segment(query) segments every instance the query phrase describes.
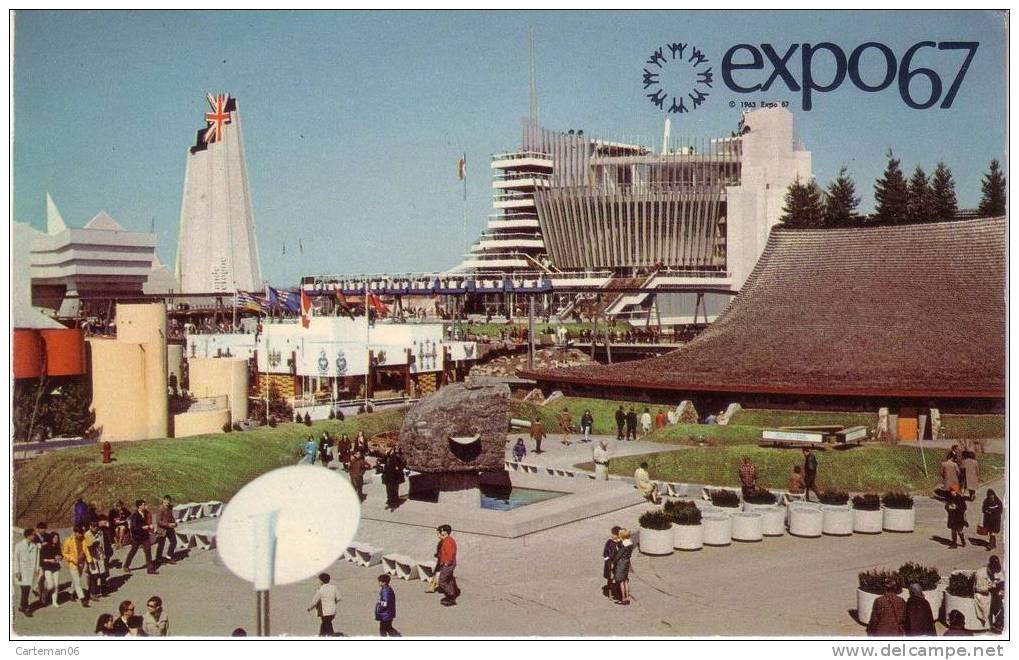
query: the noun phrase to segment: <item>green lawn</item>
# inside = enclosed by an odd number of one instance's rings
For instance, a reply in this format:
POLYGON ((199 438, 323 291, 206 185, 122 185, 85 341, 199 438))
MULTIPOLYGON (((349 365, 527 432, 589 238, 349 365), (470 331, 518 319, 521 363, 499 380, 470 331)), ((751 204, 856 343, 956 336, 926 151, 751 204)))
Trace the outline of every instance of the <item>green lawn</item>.
POLYGON ((749 445, 757 444, 761 439, 761 428, 756 426, 732 425, 686 424, 675 424, 656 431, 652 435, 651 440, 657 442, 687 445, 697 445, 702 438, 708 446, 729 445, 749 445))
POLYGON ((626 411, 632 405, 639 416, 645 407, 649 407, 653 417, 660 408, 668 410, 665 406, 654 406, 644 403, 574 397, 563 397, 543 406, 517 400, 511 401, 510 411, 511 417, 530 420, 540 417, 547 432, 556 433, 560 432, 559 416, 563 409, 568 409, 575 429, 579 431, 580 419, 585 410, 590 410, 594 418, 593 433, 616 435, 615 412, 621 404, 626 411))
POLYGON ((946 437, 953 439, 994 439, 1006 437, 1005 415, 947 415, 942 416, 942 430, 946 437))
POLYGON ((731 423, 745 426, 773 428, 787 426, 814 426, 841 425, 846 427, 857 426, 865 426, 869 428, 876 428, 878 420, 877 413, 869 413, 777 410, 751 409, 744 409, 734 414, 731 423))
POLYGON ((369 437, 375 433, 399 429, 406 410, 393 410, 348 418, 344 421, 324 420, 310 427, 290 423, 274 428, 264 427, 250 431, 113 444, 114 463, 103 465, 98 447, 78 448, 51 452, 29 462, 15 471, 15 517, 17 526, 25 526, 45 519, 53 526, 70 526, 72 502, 79 496, 105 510, 119 498, 129 503, 141 497, 152 503, 166 493, 178 502, 219 500, 226 501, 250 480, 275 468, 295 464, 302 454, 302 447, 309 434, 320 436, 322 431, 355 436, 360 428, 369 437))
MULTIPOLYGON (((747 445, 692 448, 679 451, 616 458, 611 461, 610 469, 613 474, 630 476, 642 461, 648 461, 651 478, 664 481, 708 484, 719 486, 739 486, 737 467, 742 456, 749 456, 757 467, 761 486, 784 490, 793 465, 802 465, 803 457, 800 450, 768 448, 747 445)), ((895 488, 916 492, 929 492, 938 482, 939 455, 935 452, 926 452, 928 476, 924 476, 920 451, 914 448, 895 446, 867 445, 844 450, 815 451, 819 464, 818 489, 837 488, 853 492, 884 492, 895 488)), ((1004 456, 981 453, 978 457, 982 480, 988 481, 1001 477, 1004 467, 1004 456)))

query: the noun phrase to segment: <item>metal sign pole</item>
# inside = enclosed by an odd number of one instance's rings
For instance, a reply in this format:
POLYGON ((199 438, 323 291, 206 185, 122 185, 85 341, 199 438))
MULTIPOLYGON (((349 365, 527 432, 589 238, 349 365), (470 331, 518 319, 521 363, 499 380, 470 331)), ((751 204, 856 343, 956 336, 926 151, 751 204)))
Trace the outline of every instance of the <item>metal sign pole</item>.
POLYGON ((535 343, 535 300, 533 294, 529 296, 528 317, 528 370, 534 370, 535 343))

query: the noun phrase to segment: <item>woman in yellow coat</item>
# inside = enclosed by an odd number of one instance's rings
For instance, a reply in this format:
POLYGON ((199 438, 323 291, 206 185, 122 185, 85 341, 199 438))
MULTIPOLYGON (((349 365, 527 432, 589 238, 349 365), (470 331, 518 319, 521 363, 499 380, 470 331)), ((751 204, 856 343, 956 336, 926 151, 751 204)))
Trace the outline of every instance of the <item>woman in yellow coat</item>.
POLYGON ((62 548, 62 554, 70 574, 73 589, 83 607, 89 607, 88 600, 88 593, 87 568, 93 561, 89 547, 85 542, 84 531, 81 527, 75 527, 71 536, 64 541, 62 548))

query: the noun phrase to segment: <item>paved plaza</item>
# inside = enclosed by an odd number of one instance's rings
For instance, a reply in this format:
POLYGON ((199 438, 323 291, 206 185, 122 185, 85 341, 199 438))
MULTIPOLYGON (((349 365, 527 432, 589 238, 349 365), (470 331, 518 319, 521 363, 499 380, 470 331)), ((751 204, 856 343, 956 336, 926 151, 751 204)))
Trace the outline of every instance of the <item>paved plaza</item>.
MULTIPOLYGON (((931 564, 946 574, 954 568, 979 568, 990 554, 980 545, 951 551, 931 537, 946 537, 944 505, 928 498, 917 498, 917 520, 915 533, 805 539, 788 536, 654 558, 635 553, 631 576, 632 606, 620 606, 601 596, 601 548, 612 524, 636 529, 638 516, 653 505, 642 503, 516 538, 459 533, 453 520, 454 535, 459 545, 458 581, 463 591, 456 607, 441 607, 439 595, 425 593, 425 583, 394 580, 398 606, 395 627, 407 636, 863 636, 864 628, 852 619, 858 572, 875 567, 896 568, 908 560, 931 564)), ((28 620, 19 615, 14 626, 19 635, 91 635, 98 614, 116 611, 117 603, 128 598, 139 605, 154 594, 162 597, 169 615, 171 635, 224 636, 240 626, 254 633, 255 598, 250 585, 227 572, 214 551, 193 550, 191 556, 151 577, 137 571, 111 596, 85 609, 74 602, 38 611, 28 620)), ((379 630, 372 616, 381 566, 362 568, 339 560, 328 569, 343 598, 333 627, 349 636, 374 636, 379 630)), ((371 517, 363 519, 355 540, 415 558, 431 558, 437 541, 433 528, 388 522, 375 504, 385 499, 383 487, 377 480, 367 488, 371 517)), ((306 610, 318 585, 314 577, 299 584, 273 588, 271 595, 272 634, 296 637, 317 635, 318 619, 306 610)), ((590 459, 591 444, 562 447, 554 435, 542 455, 529 454, 525 463, 568 467, 590 459)), ((623 442, 614 455, 677 449, 674 445, 623 442)), ((977 506, 970 510, 970 531, 976 530, 977 506)), ((976 497, 980 502, 987 485, 1003 490, 1002 482, 987 484, 976 497)))

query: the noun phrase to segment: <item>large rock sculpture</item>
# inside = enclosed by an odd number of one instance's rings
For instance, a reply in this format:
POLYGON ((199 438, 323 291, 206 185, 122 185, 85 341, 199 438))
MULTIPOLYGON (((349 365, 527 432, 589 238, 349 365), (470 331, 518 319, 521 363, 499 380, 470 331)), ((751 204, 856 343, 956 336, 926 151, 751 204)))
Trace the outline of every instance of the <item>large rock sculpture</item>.
POLYGON ((480 385, 469 382, 460 384, 451 384, 422 400, 408 412, 400 432, 400 446, 409 468, 422 474, 411 479, 411 493, 438 492, 438 502, 455 502, 470 506, 480 506, 479 472, 503 472, 509 409, 510 390, 507 385, 480 385))

